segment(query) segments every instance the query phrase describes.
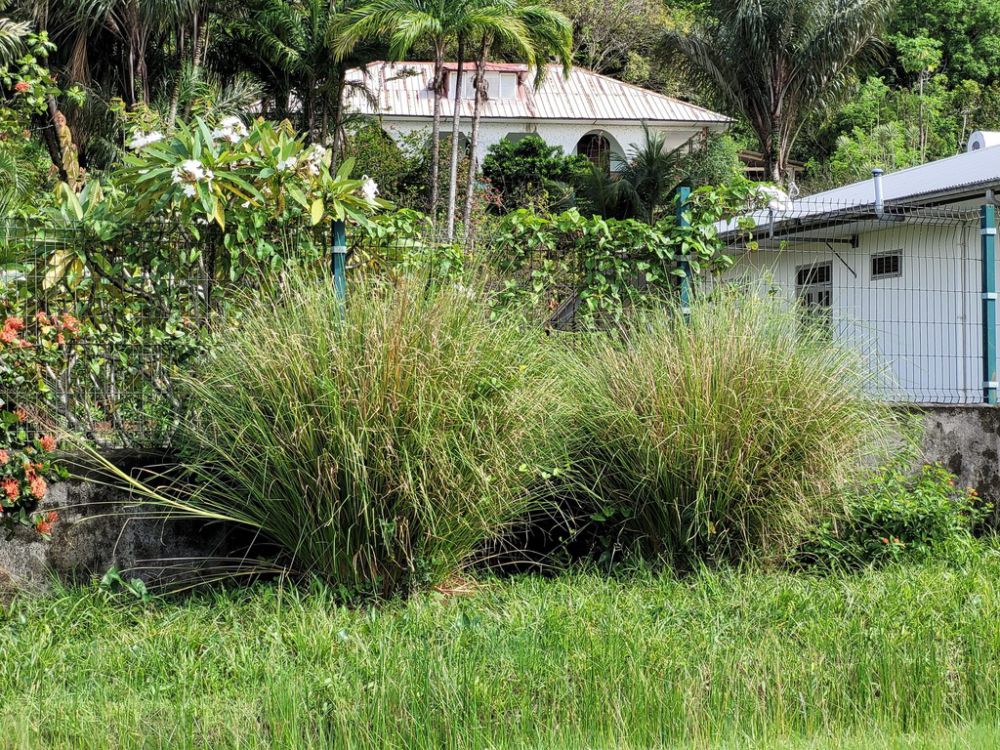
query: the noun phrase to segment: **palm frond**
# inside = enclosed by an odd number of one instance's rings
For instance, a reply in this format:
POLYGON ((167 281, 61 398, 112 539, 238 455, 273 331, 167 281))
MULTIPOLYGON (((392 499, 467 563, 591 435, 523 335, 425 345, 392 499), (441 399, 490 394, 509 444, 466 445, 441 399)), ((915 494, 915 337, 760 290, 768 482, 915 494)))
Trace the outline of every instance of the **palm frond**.
POLYGON ((30 31, 30 25, 25 22, 16 22, 7 18, 0 18, 0 66, 7 65, 17 57, 23 50, 23 41, 30 31))

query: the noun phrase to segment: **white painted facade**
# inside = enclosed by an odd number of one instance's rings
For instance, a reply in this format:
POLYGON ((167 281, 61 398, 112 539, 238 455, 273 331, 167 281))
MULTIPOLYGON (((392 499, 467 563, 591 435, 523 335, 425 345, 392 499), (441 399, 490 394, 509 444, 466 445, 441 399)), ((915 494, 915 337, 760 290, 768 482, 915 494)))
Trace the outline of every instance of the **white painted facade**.
POLYGON ((853 248, 849 242, 790 242, 782 249, 772 247, 742 254, 722 278, 808 305, 806 296, 823 288, 823 284, 809 284, 808 272, 828 265, 830 272, 827 303, 830 330, 835 340, 859 352, 874 376, 872 390, 888 400, 930 403, 978 401, 982 390, 982 351, 979 226, 974 211, 960 219, 957 215, 937 226, 917 219, 910 225, 866 226, 857 233, 853 248), (878 277, 874 272, 872 260, 899 253, 899 273, 878 277))
MULTIPOLYGON (((610 142, 612 170, 618 167, 629 155, 632 147, 643 143, 644 135, 641 124, 625 124, 609 122, 499 122, 481 122, 476 157, 480 164, 487 154, 490 146, 508 137, 531 133, 538 135, 549 145, 561 147, 566 154, 576 154, 578 144, 583 137, 592 133, 601 133, 610 142)), ((426 121, 387 117, 382 118, 382 129, 401 145, 407 142, 405 138, 416 133, 424 134, 430 140, 431 126, 426 121)), ((667 149, 680 147, 698 133, 689 128, 665 126, 650 126, 650 131, 666 133, 667 149)), ((459 133, 466 138, 470 137, 471 123, 463 122, 459 133)), ((452 121, 442 122, 441 131, 449 136, 452 131, 452 121)))
POLYGON ((875 169, 871 178, 795 201, 769 196, 769 207, 751 215, 757 225, 754 237, 761 247, 753 253, 741 248, 734 222, 718 225, 719 232, 731 242, 736 263, 723 276, 723 281, 748 285, 782 297, 824 317, 834 339, 858 351, 876 378, 872 388, 880 395, 893 400, 928 403, 977 403, 983 400, 984 387, 993 381, 984 377, 985 368, 996 374, 1000 362, 983 362, 983 306, 995 303, 983 286, 983 235, 980 215, 990 207, 1000 215, 1000 133, 973 133, 966 153, 885 175, 875 169), (830 273, 811 272, 826 266, 830 273))

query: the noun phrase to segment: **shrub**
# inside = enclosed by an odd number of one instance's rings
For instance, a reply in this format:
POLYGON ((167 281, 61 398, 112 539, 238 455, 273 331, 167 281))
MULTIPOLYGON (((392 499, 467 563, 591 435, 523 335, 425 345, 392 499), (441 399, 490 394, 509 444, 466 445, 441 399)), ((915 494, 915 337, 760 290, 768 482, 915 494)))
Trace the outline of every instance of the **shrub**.
POLYGON ((249 300, 237 327, 219 330, 201 367, 181 376, 191 410, 176 444, 181 466, 188 471, 187 483, 159 491, 146 488, 146 496, 190 516, 229 520, 255 530, 279 548, 281 566, 298 573, 320 575, 350 593, 392 594, 451 576, 483 543, 544 502, 539 477, 553 475, 563 463, 550 434, 558 411, 558 383, 542 359, 547 351, 537 331, 526 332, 511 320, 490 320, 483 304, 466 290, 445 287, 428 293, 423 283, 354 287, 342 321, 340 304, 327 280, 309 281, 289 281, 278 300, 249 300))
POLYGON ((955 476, 939 465, 924 465, 916 474, 898 466, 872 476, 860 489, 849 494, 845 512, 841 517, 826 520, 810 536, 796 555, 798 564, 851 569, 903 559, 918 561, 937 559, 954 562, 963 561, 978 548, 971 530, 986 517, 990 507, 978 497, 974 488, 957 486, 955 476))
POLYGON ((568 356, 567 371, 578 392, 578 455, 593 487, 595 520, 618 524, 645 552, 683 567, 697 560, 738 562, 750 558, 779 559, 798 543, 807 529, 834 509, 838 495, 856 479, 863 465, 887 451, 898 426, 890 410, 866 397, 867 375, 857 356, 828 342, 810 328, 802 328, 797 312, 778 300, 729 294, 693 304, 688 323, 676 308, 633 325, 621 339, 599 335, 568 356))
POLYGON ((483 160, 482 169, 484 177, 499 191, 503 206, 508 210, 529 205, 546 208, 561 197, 565 198, 572 191, 571 184, 586 174, 591 165, 586 157, 575 155, 565 155, 561 147, 548 145, 538 135, 530 134, 515 142, 504 139, 489 147, 487 157, 483 160))
POLYGON ((498 301, 503 305, 516 305, 527 309, 530 316, 560 328, 568 319, 579 325, 598 325, 618 320, 631 308, 658 304, 675 292, 679 271, 674 259, 685 255, 692 273, 699 274, 704 270, 722 270, 733 262, 718 236, 718 221, 730 217, 738 204, 746 205, 746 194, 741 187, 718 189, 701 188, 692 194, 687 226, 678 226, 673 217, 666 217, 652 226, 636 220, 605 219, 595 215, 588 217, 574 209, 555 215, 539 214, 523 209, 509 213, 501 222, 491 238, 490 257, 501 287, 498 301))
POLYGON ((60 369, 68 348, 79 332, 79 322, 69 314, 49 314, 40 311, 30 324, 20 317, 6 316, 0 329, 0 528, 10 535, 16 526, 34 527, 46 539, 58 517, 55 512, 36 512, 40 503, 46 496, 50 482, 65 475, 64 469, 52 459, 57 446, 55 438, 50 435, 35 435, 32 424, 37 415, 29 412, 24 405, 31 405, 48 389, 44 373, 60 369))

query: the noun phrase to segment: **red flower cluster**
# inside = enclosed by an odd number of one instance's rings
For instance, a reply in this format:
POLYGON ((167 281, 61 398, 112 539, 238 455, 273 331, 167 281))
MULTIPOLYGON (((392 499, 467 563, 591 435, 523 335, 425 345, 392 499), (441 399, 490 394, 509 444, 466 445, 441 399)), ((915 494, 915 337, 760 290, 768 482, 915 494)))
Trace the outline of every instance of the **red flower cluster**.
POLYGON ((18 334, 25 329, 25 322, 19 318, 13 317, 7 317, 2 330, 0 330, 0 345, 5 344, 18 348, 31 348, 32 344, 23 338, 19 338, 18 334))
MULTIPOLYGON (((0 401, 0 526, 27 525, 47 538, 59 517, 53 512, 34 512, 47 495, 50 483, 65 472, 52 461, 51 454, 59 448, 54 436, 46 434, 31 440, 27 423, 31 421, 31 413, 21 406, 0 401)), ((26 383, 39 382, 42 369, 50 365, 58 367, 66 352, 65 345, 80 334, 81 324, 72 314, 39 311, 30 321, 16 316, 0 317, 0 366, 20 377, 26 383)))
POLYGON ((37 517, 35 521, 35 528, 38 533, 44 536, 49 536, 53 526, 59 517, 57 512, 53 511, 49 511, 43 515, 37 517))
POLYGON ((23 93, 31 90, 31 84, 25 81, 20 81, 14 84, 14 91, 18 93, 23 93))

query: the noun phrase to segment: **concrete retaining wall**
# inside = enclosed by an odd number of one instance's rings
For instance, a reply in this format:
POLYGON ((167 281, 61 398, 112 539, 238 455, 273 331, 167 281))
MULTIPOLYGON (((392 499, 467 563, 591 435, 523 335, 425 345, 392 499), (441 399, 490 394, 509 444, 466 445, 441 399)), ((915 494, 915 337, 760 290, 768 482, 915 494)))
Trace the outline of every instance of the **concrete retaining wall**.
POLYGON ((219 524, 152 518, 124 494, 98 484, 76 480, 53 484, 39 510, 58 512, 60 519, 53 529, 52 540, 44 541, 32 529, 18 528, 10 541, 0 535, 0 602, 14 589, 36 590, 47 588, 55 579, 85 581, 101 576, 114 566, 131 576, 137 576, 151 584, 167 584, 172 580, 191 576, 192 560, 211 557, 230 557, 245 548, 246 540, 239 544, 240 534, 219 524))
MULTIPOLYGON (((0 601, 13 588, 43 588, 57 577, 67 581, 103 575, 112 565, 154 584, 168 583, 178 575, 190 577, 191 569, 177 570, 178 560, 211 557, 230 557, 243 553, 249 541, 231 528, 189 521, 168 521, 146 518, 126 497, 105 487, 81 481, 69 481, 52 486, 42 511, 55 510, 61 515, 50 542, 41 541, 31 529, 17 530, 14 540, 0 540, 0 601)), ((981 405, 937 406, 905 407, 921 415, 924 425, 922 461, 941 463, 956 475, 963 484, 975 487, 981 496, 1000 508, 1000 408, 981 405)))
POLYGON ((922 447, 922 457, 925 462, 939 462, 958 477, 962 484, 975 487, 981 497, 993 503, 995 509, 1000 507, 1000 427, 1000 407, 984 405, 931 405, 913 408, 916 412, 923 415, 924 431, 922 447))

